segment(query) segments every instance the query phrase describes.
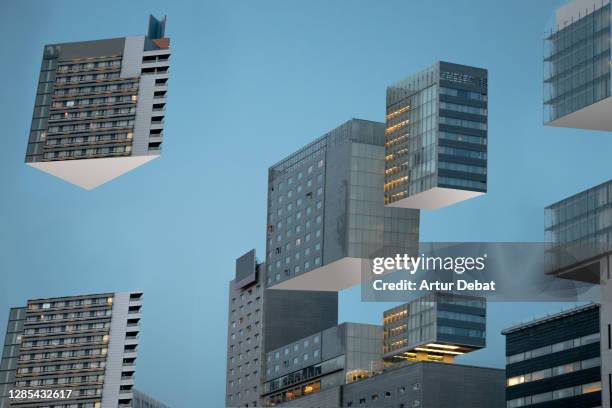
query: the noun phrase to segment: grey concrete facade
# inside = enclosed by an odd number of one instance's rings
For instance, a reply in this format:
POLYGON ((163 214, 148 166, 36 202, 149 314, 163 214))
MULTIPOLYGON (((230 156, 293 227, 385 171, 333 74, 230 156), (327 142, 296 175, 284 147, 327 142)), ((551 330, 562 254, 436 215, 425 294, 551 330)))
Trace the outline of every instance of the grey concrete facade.
POLYGON ((420 362, 394 367, 379 375, 343 386, 342 407, 387 407, 410 408, 414 407, 435 408, 455 408, 459 407, 482 408, 502 408, 506 406, 504 392, 505 375, 504 370, 453 364, 430 362, 420 362))
POLYGON ((418 250, 419 211, 385 207, 382 202, 384 169, 384 127, 382 123, 356 119, 352 119, 289 156, 269 169, 266 262, 266 286, 278 289, 337 291, 360 283, 361 261, 388 254, 403 253, 413 254, 418 250))
POLYGON ((264 265, 253 265, 255 269, 255 280, 244 286, 238 286, 235 279, 230 282, 229 289, 228 324, 227 366, 226 381, 226 394, 225 403, 227 407, 247 407, 260 406, 260 396, 263 366, 263 303, 265 298, 262 269, 264 265))
POLYGON ((343 323, 285 345, 266 354, 267 369, 263 389, 263 403, 270 407, 290 403, 297 407, 306 401, 321 403, 325 406, 336 399, 336 391, 343 385, 382 370, 381 350, 382 346, 382 333, 381 326, 353 323, 343 323))
POLYGON ((0 404, 2 408, 10 406, 45 407, 49 406, 48 400, 31 398, 24 400, 9 399, 11 390, 31 390, 56 389, 71 392, 60 400, 64 404, 78 403, 82 408, 111 408, 132 406, 135 365, 140 327, 141 292, 111 293, 57 298, 29 300, 25 308, 12 309, 3 353, 0 383, 0 404))
POLYGON ((237 259, 235 279, 230 282, 229 296, 226 392, 226 407, 247 407, 260 406, 262 389, 266 367, 265 352, 272 349, 333 326, 337 324, 338 296, 336 292, 322 292, 271 290, 264 289, 265 265, 257 263, 254 251, 250 251, 237 259))
MULTIPOLYGON (((162 37, 154 38, 140 36, 81 42, 45 45, 25 162, 29 165, 87 189, 93 188, 158 156, 160 152, 163 133, 170 53, 169 39, 163 36, 162 28, 162 37)), ((152 17, 150 24, 160 23, 152 17)))

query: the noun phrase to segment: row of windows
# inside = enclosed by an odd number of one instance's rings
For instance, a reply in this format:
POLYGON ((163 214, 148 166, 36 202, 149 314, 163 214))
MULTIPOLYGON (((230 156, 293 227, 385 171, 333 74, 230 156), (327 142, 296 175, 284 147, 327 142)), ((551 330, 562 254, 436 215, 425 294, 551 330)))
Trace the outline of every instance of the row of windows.
POLYGON ((110 327, 110 323, 106 322, 107 323, 84 323, 71 325, 67 325, 48 327, 44 327, 28 328, 24 330, 24 335, 31 335, 46 334, 57 333, 74 332, 90 330, 98 330, 107 329, 110 327))
POLYGON ((471 337, 484 339, 486 335, 485 331, 481 330, 461 328, 456 327, 444 326, 438 326, 438 333, 445 334, 461 336, 467 337, 471 337))
POLYGON ((147 55, 143 57, 142 62, 146 63, 150 63, 164 61, 168 61, 171 55, 167 54, 162 54, 164 55, 147 55))
POLYGON ((230 380, 229 383, 229 387, 233 387, 236 385, 242 385, 243 382, 247 382, 252 379, 258 380, 257 379, 258 372, 257 370, 250 374, 245 374, 245 376, 244 377, 240 377, 234 380, 230 380))
MULTIPOLYGON (((247 334, 251 333, 254 329, 258 329, 260 325, 260 321, 256 321, 253 325, 250 325, 246 326, 246 330, 241 328, 237 333, 232 333, 230 336, 231 340, 235 340, 237 336, 237 335, 241 337, 245 335, 245 333, 247 334)), ((259 334, 255 334, 255 338, 257 339, 258 335, 259 334)))
POLYGON ((111 96, 91 98, 85 98, 72 100, 56 101, 53 102, 52 107, 55 108, 72 107, 79 106, 94 105, 111 104, 118 103, 137 102, 137 95, 122 95, 120 96, 111 96))
POLYGON ((440 109, 448 110, 453 111, 465 113, 483 115, 487 115, 487 109, 485 108, 471 106, 453 103, 444 102, 440 102, 440 109))
POLYGON ((113 297, 100 297, 98 298, 75 299, 71 300, 61 300, 49 302, 37 303, 31 303, 27 306, 29 310, 45 310, 53 308, 68 308, 82 306, 91 306, 107 304, 113 304, 113 297))
MULTIPOLYGON (((298 223, 302 218, 302 212, 298 212, 290 215, 285 219, 287 226, 293 224, 294 218, 298 223)), ((282 220, 277 222, 275 226, 269 225, 269 232, 273 232, 275 228, 278 230, 282 229, 284 225, 282 220)), ((306 207, 304 215, 309 216, 312 212, 312 207, 306 207)), ((319 211, 322 207, 322 201, 318 201, 315 208, 319 211)), ((296 201, 297 206, 302 206, 302 199, 298 197, 297 203, 296 201)), ((309 228, 310 226, 310 220, 307 220, 304 227, 309 228)), ((301 224, 297 226, 301 228, 301 224)), ((300 232, 296 230, 296 234, 300 232)), ((288 211, 290 208, 288 206, 288 211)))
MULTIPOLYGON (((292 176, 288 177, 286 182, 288 186, 291 186, 294 182, 294 178, 295 177, 292 176)), ((278 191, 282 191, 284 187, 284 183, 282 182, 278 182, 277 187, 278 191)), ((309 165, 307 169, 307 174, 312 174, 312 173, 314 169, 313 165, 309 165)), ((322 168, 324 164, 324 160, 322 159, 317 162, 317 166, 318 168, 322 168)), ((302 179, 304 174, 300 170, 297 174, 297 180, 301 180, 302 179)), ((272 190, 274 191, 274 187, 272 190)))
POLYGON ((440 87, 440 95, 446 95, 465 98, 475 100, 483 101, 487 101, 487 95, 479 92, 470 91, 444 87, 440 87))
POLYGON ((461 321, 479 323, 486 323, 486 317, 482 315, 477 315, 464 313, 444 311, 445 310, 439 310, 437 313, 438 318, 442 318, 461 321))
POLYGON ((442 169, 454 171, 471 173, 482 174, 487 174, 487 168, 485 167, 455 163, 440 161, 438 165, 439 169, 442 169))
POLYGON ((127 153, 131 152, 131 146, 112 146, 110 147, 105 147, 86 149, 73 150, 50 152, 45 153, 43 156, 44 159, 50 159, 70 157, 88 156, 95 155, 101 155, 116 154, 127 153))
POLYGON ((48 130, 50 133, 61 132, 81 131, 88 130, 120 127, 118 128, 133 127, 134 124, 134 120, 115 120, 113 121, 96 122, 86 123, 70 124, 66 125, 54 126, 50 126, 48 130))
POLYGON ((70 64, 63 64, 58 66, 57 71, 58 73, 74 72, 86 70, 100 69, 113 68, 117 68, 121 66, 121 60, 114 60, 112 61, 102 61, 82 63, 70 64))
POLYGON ((22 343, 22 348, 33 347, 58 346, 68 345, 89 343, 96 342, 108 341, 108 335, 101 336, 100 335, 96 336, 73 337, 63 338, 57 338, 41 340, 27 341, 22 343))
MULTIPOLYGON (((305 260, 303 270, 300 265, 296 265, 294 268, 294 274, 298 274, 302 272, 303 271, 307 271, 312 267, 317 266, 321 264, 321 258, 319 257, 315 257, 312 266, 310 261, 306 261, 305 260)), ((275 280, 278 281, 281 279, 281 275, 278 271, 275 276, 275 280)), ((288 276, 290 272, 289 268, 285 269, 285 274, 288 276)), ((271 278, 269 278, 268 282, 271 283, 271 278)), ((279 266, 276 267, 280 267, 280 264, 279 266)))
MULTIPOLYGON (((260 284, 257 284, 254 289, 250 288, 246 291, 241 292, 239 297, 233 297, 231 301, 232 304, 235 304, 238 299, 242 301, 251 296, 255 293, 259 292, 261 288, 260 284)), ((261 298, 257 297, 256 299, 257 301, 261 298)))
POLYGON ((55 113, 50 115, 50 119, 54 120, 73 119, 94 118, 102 116, 121 115, 126 115, 135 114, 136 109, 132 107, 124 107, 126 108, 104 109, 93 110, 83 111, 75 111, 71 112, 55 113))
POLYGON ((531 382, 574 372, 600 366, 601 362, 599 357, 593 358, 553 367, 528 373, 513 377, 507 379, 507 386, 510 387, 529 382, 531 382))
POLYGON ((440 116, 439 121, 440 124, 444 124, 454 126, 474 129, 483 130, 487 130, 487 123, 462 119, 453 118, 442 116, 440 116))
POLYGON ((546 355, 571 349, 600 341, 600 333, 595 333, 589 335, 580 337, 549 345, 523 352, 508 356, 507 357, 507 364, 510 364, 539 357, 546 355))
POLYGON ((137 90, 137 83, 123 83, 121 84, 109 84, 90 86, 77 87, 62 89, 54 89, 54 95, 61 96, 79 94, 95 93, 102 92, 109 92, 123 90, 123 91, 130 90, 137 90))
POLYGON ((257 309, 252 313, 247 313, 246 318, 242 315, 238 320, 232 321, 231 325, 232 329, 238 327, 245 322, 251 322, 255 320, 259 315, 261 310, 257 309))
MULTIPOLYGON (((258 365, 259 359, 255 357, 253 360, 249 360, 247 361, 238 365, 234 368, 229 368, 229 376, 233 379, 236 373, 240 374, 244 371, 249 371, 251 363, 255 366, 256 369, 260 366, 258 365)), ((253 349, 254 354, 258 355, 259 346, 255 346, 253 349)), ((253 374, 257 374, 257 369, 253 373, 253 374)), ((242 360, 242 358, 238 358, 238 360, 242 360)), ((251 350, 246 350, 249 352, 251 350)))
POLYGON ((467 180, 449 177, 439 177, 439 184, 449 185, 458 187, 467 188, 486 189, 486 183, 481 181, 471 180, 467 180))
POLYGON ((595 382, 578 386, 565 388, 515 399, 507 401, 507 408, 515 408, 538 404, 544 402, 557 400, 581 395, 596 392, 601 392, 601 382, 595 382))
POLYGON ((98 81, 102 80, 115 79, 120 77, 120 73, 116 72, 111 72, 107 73, 102 73, 82 75, 77 75, 61 77, 56 77, 56 83, 59 84, 74 83, 90 81, 98 81))
MULTIPOLYGON (((295 240, 295 247, 300 246, 304 242, 309 242, 311 238, 311 234, 309 233, 303 236, 305 237, 300 237, 295 240)), ((317 215, 315 219, 315 224, 322 224, 322 215, 317 215)), ((290 229, 286 231, 286 238, 289 239, 293 235, 293 231, 294 230, 290 229)), ((283 241, 283 235, 278 234, 276 238, 277 243, 283 241)), ((315 232, 315 238, 319 238, 321 235, 321 230, 317 229, 315 232)), ((291 248, 287 248, 288 251, 291 248)), ((300 217, 296 217, 299 219, 300 217)), ((301 227, 300 230, 301 233, 301 227)))
MULTIPOLYGON (((302 252, 299 251, 294 253, 293 257, 295 261, 299 261, 302 256, 302 252)), ((286 256, 284 262, 285 266, 291 264, 292 257, 290 256, 286 256)), ((311 248, 307 248, 303 251, 303 255, 306 259, 306 257, 310 256, 311 248)), ((320 251, 321 247, 321 243, 316 243, 314 247, 314 251, 320 251)), ((277 260, 275 263, 276 269, 280 268, 282 264, 281 260, 277 260)), ((320 263, 320 258, 319 261, 315 261, 315 265, 320 263)))
POLYGON ((114 133, 101 135, 91 136, 78 136, 49 139, 46 142, 46 146, 70 145, 72 144, 91 143, 109 141, 119 141, 130 140, 134 137, 132 132, 123 133, 114 133))
POLYGON ((71 319, 89 318, 96 317, 111 316, 112 312, 111 309, 101 309, 103 310, 80 311, 78 312, 64 313, 44 314, 32 316, 27 316, 27 322, 38 322, 58 320, 71 319))
MULTIPOLYGON (((284 356, 289 356, 291 348, 294 352, 298 352, 301 345, 304 349, 308 348, 312 344, 320 344, 320 335, 318 334, 313 337, 305 339, 297 342, 291 345, 285 347, 282 352, 284 356)), ((268 362, 271 362, 273 354, 275 360, 279 360, 281 356, 281 350, 276 351, 268 354, 267 359, 268 362)))
POLYGON ((91 375, 87 376, 77 376, 61 377, 45 379, 38 379, 18 381, 16 382, 16 386, 20 387, 33 386, 46 386, 53 385, 76 384, 102 382, 104 379, 104 375, 91 375))
POLYGON ((23 368, 19 368, 18 374, 45 373, 60 371, 84 370, 99 369, 103 369, 106 365, 106 361, 101 361, 97 362, 81 362, 77 363, 61 364, 41 366, 29 367, 23 368))
POLYGON ((485 152, 465 149, 448 147, 442 145, 439 149, 439 154, 445 154, 460 157, 471 158, 476 159, 487 160, 487 153, 485 152))
MULTIPOLYGON (((407 390, 406 386, 402 386, 397 388, 397 393, 401 395, 405 394, 407 390)), ((420 388, 420 383, 417 382, 412 384, 412 391, 419 391, 421 387, 420 388)), ((411 404, 412 407, 420 407, 421 405, 420 400, 413 400, 411 404)), ((370 399, 373 401, 379 400, 379 394, 377 393, 371 395, 370 399)), ((359 404, 363 405, 367 404, 367 398, 363 397, 359 399, 359 404)), ((393 393, 390 391, 385 391, 384 396, 386 398, 392 397, 393 393)), ((350 399, 347 403, 347 407, 354 407, 354 402, 350 399)), ((400 403, 399 407, 402 408, 406 407, 405 403, 400 403)))
MULTIPOLYGON (((312 214, 313 209, 311 206, 307 206, 304 211, 306 216, 308 216, 312 214)), ((294 207, 294 203, 290 202, 291 203, 288 203, 286 208, 288 212, 292 211, 294 207)), ((316 205, 316 209, 319 210, 322 208, 322 201, 317 201, 316 205)), ((300 220, 302 215, 299 211, 297 214, 296 212, 296 220, 300 220)), ((278 221, 280 222, 277 222, 277 228, 279 229, 283 227, 282 221, 278 221)), ((300 198, 296 202, 296 206, 301 206, 302 202, 300 198)), ((290 224, 292 220, 291 216, 289 216, 287 221, 289 225, 290 224)), ((283 197, 278 197, 281 198, 283 197)))
POLYGON ((44 360, 55 359, 69 358, 84 357, 89 357, 104 356, 108 353, 106 348, 92 348, 92 349, 48 352, 24 354, 20 355, 19 360, 22 361, 44 360))
MULTIPOLYGON (((293 361, 293 366, 298 366, 302 362, 309 362, 311 353, 304 353, 301 358, 299 357, 294 357, 292 363, 293 361)), ((320 352, 318 349, 313 351, 312 355, 314 360, 320 356, 320 352)), ((287 368, 291 366, 289 360, 283 360, 283 368, 287 368)), ((280 365, 275 363, 273 372, 276 373, 280 370, 280 365)), ((267 375, 271 375, 271 368, 267 368, 267 375)))
POLYGON ((472 135, 466 135, 452 132, 440 131, 439 134, 439 139, 447 140, 460 141, 470 143, 483 145, 487 145, 487 137, 484 137, 472 135))

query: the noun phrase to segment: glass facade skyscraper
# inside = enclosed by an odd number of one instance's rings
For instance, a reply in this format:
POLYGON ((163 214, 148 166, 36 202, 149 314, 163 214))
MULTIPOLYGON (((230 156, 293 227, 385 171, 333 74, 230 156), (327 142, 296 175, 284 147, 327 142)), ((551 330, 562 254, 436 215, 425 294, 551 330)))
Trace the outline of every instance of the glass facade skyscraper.
POLYGON ((590 304, 508 328, 501 333, 506 336, 506 408, 531 407, 545 408, 570 407, 605 407, 607 398, 603 398, 602 393, 599 310, 599 305, 590 304))
POLYGON ((544 40, 544 121, 546 125, 599 130, 612 130, 612 121, 609 114, 611 107, 610 59, 611 55, 611 17, 609 0, 574 0, 559 8, 556 13, 554 26, 544 40))
POLYGON ((433 209, 442 207, 483 194, 487 191, 487 135, 488 99, 487 70, 444 62, 439 62, 424 70, 387 88, 387 104, 386 121, 384 199, 387 206, 410 208, 433 209))

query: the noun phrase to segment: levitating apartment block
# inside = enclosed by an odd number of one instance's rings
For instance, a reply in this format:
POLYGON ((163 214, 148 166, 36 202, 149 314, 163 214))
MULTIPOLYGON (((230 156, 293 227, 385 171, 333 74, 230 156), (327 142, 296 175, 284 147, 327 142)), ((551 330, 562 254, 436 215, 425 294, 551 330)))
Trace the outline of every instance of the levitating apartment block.
POLYGON ((69 407, 112 408, 133 406, 135 369, 138 350, 142 301, 142 292, 110 293, 54 298, 28 300, 26 307, 11 308, 0 367, 0 408, 19 406, 28 407, 69 407), (12 390, 62 390, 61 398, 50 400, 39 394, 20 400, 10 399, 12 390))
POLYGON ((599 130, 612 130, 612 102, 610 84, 610 53, 612 36, 610 29, 610 0, 575 0, 557 9, 554 26, 546 37, 544 43, 544 121, 546 125, 553 126, 599 130))
POLYGON ((362 261, 378 256, 393 256, 398 253, 416 254, 418 250, 419 210, 385 207, 382 200, 384 171, 384 124, 365 120, 352 119, 289 156, 269 169, 266 277, 266 286, 276 289, 338 291, 361 283, 362 261))
POLYGON ((452 363, 455 357, 486 347, 486 302, 484 298, 451 294, 433 293, 418 298, 413 301, 388 310, 384 312, 383 335, 383 358, 389 362, 408 361, 432 361, 452 363))
POLYGON ((436 209, 484 194, 487 190, 487 70, 444 62, 438 62, 429 68, 387 88, 384 201, 387 206, 420 209, 436 209))
POLYGON ((162 143, 170 53, 169 38, 164 37, 165 18, 161 21, 150 16, 148 35, 80 42, 45 45, 33 117, 25 161, 29 165, 88 190, 92 189, 153 159, 159 157, 162 143))

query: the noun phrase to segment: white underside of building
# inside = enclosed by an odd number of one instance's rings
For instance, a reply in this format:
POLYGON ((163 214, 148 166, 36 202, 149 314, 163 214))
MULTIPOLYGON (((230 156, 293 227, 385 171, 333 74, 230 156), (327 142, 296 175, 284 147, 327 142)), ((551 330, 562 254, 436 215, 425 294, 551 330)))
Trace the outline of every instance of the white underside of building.
POLYGON ((87 190, 91 190, 148 162, 160 156, 158 155, 107 158, 87 159, 44 162, 26 163, 30 166, 87 190))
POLYGON ((392 207, 431 210, 446 207, 462 201, 477 197, 486 194, 482 192, 473 191, 449 188, 435 187, 425 191, 399 200, 387 205, 387 206, 392 207))
POLYGON ((586 129, 593 130, 612 131, 612 97, 608 97, 574 112, 570 113, 545 124, 549 126, 586 129))
POLYGON ((360 258, 353 258, 347 257, 311 270, 290 278, 284 281, 269 286, 269 289, 292 290, 329 291, 335 292, 352 287, 361 283, 362 261, 367 261, 360 258))

